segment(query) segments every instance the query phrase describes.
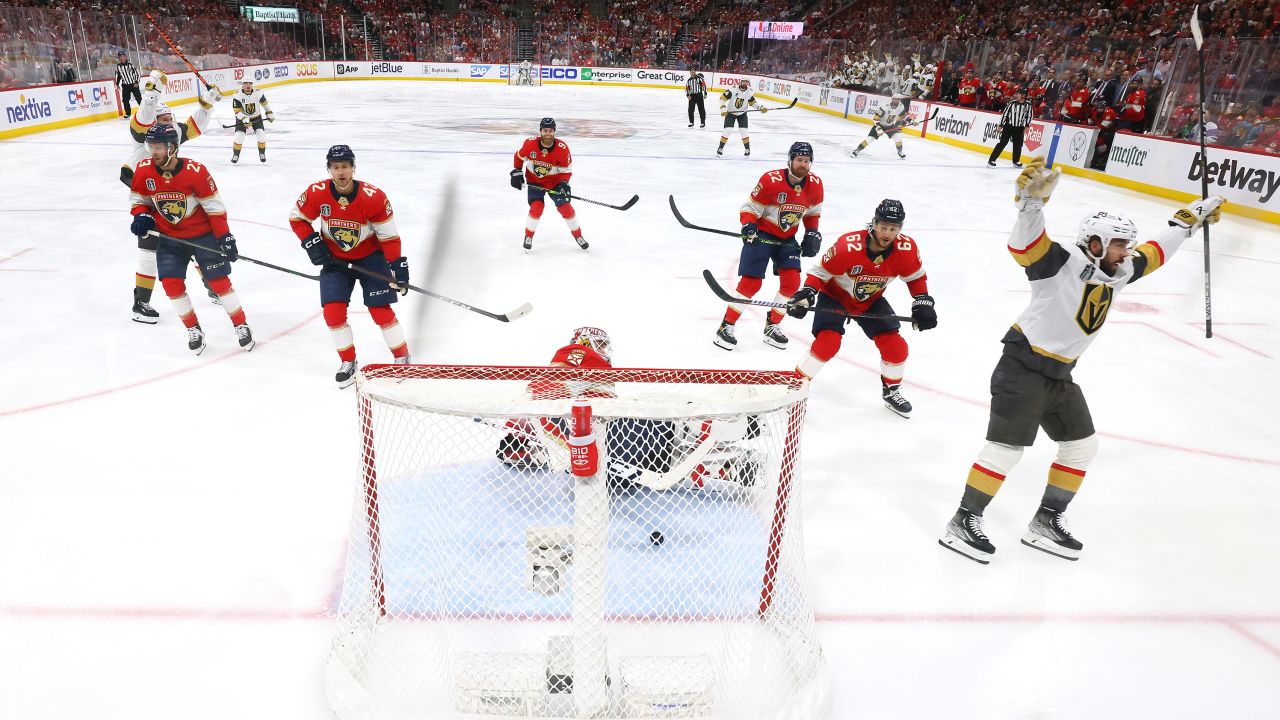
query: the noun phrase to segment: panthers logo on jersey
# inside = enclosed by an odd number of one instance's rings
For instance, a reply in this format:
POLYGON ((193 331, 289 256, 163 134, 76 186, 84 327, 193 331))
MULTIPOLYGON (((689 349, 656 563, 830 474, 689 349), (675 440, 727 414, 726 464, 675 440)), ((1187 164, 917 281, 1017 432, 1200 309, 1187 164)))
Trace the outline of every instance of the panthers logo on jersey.
POLYGON ((802 220, 806 207, 802 205, 788 204, 780 205, 779 212, 779 228, 784 232, 790 231, 794 227, 798 225, 802 220))
POLYGON ((350 252, 360 241, 360 225, 356 222, 339 219, 330 219, 327 224, 330 236, 341 249, 350 252))
POLYGON ((171 225, 178 225, 187 216, 187 196, 180 192, 160 192, 153 196, 157 211, 171 225))
POLYGON ((1086 335, 1091 335, 1101 329, 1111 306, 1114 294, 1114 290, 1111 286, 1103 284, 1091 284, 1085 285, 1080 304, 1076 313, 1076 323, 1086 335))
POLYGON ((534 162, 532 165, 532 170, 535 176, 542 178, 550 174, 551 168, 549 164, 542 162, 534 162))
POLYGON ((857 301, 862 302, 866 302, 877 294, 883 291, 886 286, 886 282, 882 280, 878 279, 873 281, 860 280, 855 284, 854 291, 854 296, 857 301))

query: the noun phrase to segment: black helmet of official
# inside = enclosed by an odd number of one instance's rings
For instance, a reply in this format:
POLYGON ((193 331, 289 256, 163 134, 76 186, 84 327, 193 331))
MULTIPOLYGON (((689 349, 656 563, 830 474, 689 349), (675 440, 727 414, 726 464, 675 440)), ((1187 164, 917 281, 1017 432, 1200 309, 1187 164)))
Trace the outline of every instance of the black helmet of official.
POLYGON ((903 225, 905 221, 905 211, 901 202, 893 199, 883 199, 875 210, 873 217, 875 221, 903 225))
POLYGON ((549 117, 545 117, 540 120, 539 127, 540 130, 549 128, 555 131, 556 127, 556 122, 553 118, 549 117))
POLYGON ((788 156, 789 162, 800 156, 808 156, 812 162, 813 158, 813 149, 810 143, 802 141, 797 141, 792 144, 789 150, 788 156))
POLYGON ((342 144, 331 146, 326 153, 326 165, 328 166, 336 162, 346 162, 355 165, 355 156, 353 150, 347 145, 342 144))
POLYGON ((171 124, 156 122, 146 131, 145 143, 149 145, 160 145, 171 146, 171 153, 176 151, 180 143, 179 135, 177 129, 171 124))

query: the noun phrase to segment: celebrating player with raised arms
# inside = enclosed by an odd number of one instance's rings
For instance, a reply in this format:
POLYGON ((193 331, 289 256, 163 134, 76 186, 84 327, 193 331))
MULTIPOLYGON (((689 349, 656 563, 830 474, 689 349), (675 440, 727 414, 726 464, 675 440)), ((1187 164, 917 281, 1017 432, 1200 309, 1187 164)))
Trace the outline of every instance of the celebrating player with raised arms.
MULTIPOLYGON (((720 99, 721 116, 725 118, 723 131, 716 154, 722 156, 732 128, 736 125, 740 128, 741 139, 744 147, 744 156, 750 156, 751 151, 748 129, 748 118, 747 111, 757 104, 754 93, 749 86, 749 82, 745 79, 741 79, 736 87, 725 90, 720 99)), ((761 113, 768 112, 767 108, 761 106, 757 108, 761 113)))
POLYGON ((401 241, 395 226, 391 204, 382 190, 366 182, 354 180, 355 156, 349 145, 333 145, 325 155, 330 178, 310 184, 298 198, 290 214, 290 224, 312 263, 320 267, 320 294, 324 317, 341 362, 335 380, 341 389, 355 382, 356 356, 352 331, 347 321, 348 305, 358 279, 370 316, 379 327, 396 364, 409 363, 410 355, 404 333, 391 306, 396 300, 396 290, 407 294, 409 279, 409 265, 401 250, 401 241), (319 219, 319 232, 312 224, 319 219))
POLYGON ((244 139, 248 128, 252 128, 256 137, 260 162, 266 162, 266 141, 263 121, 274 122, 274 115, 263 92, 254 88, 253 81, 246 79, 232 98, 232 105, 235 115, 235 132, 233 142, 232 164, 238 162, 244 139))
POLYGON ((579 247, 586 251, 590 246, 584 238, 574 209, 571 204, 569 180, 572 175, 572 158, 567 143, 556 138, 556 121, 548 116, 540 121, 539 136, 528 138, 514 156, 510 179, 513 189, 521 190, 528 181, 527 195, 529 207, 523 244, 526 253, 531 251, 534 235, 544 208, 544 196, 549 193, 558 211, 564 219, 579 247))
POLYGON ((247 351, 253 348, 254 340, 237 295, 230 282, 231 263, 238 258, 236 242, 228 227, 225 207, 219 195, 215 181, 204 166, 178 156, 180 140, 178 131, 171 125, 157 123, 147 132, 146 145, 152 157, 137 164, 131 187, 131 233, 141 237, 158 230, 162 235, 155 242, 159 278, 164 289, 187 330, 189 348, 199 355, 205 347, 205 336, 186 291, 185 280, 188 263, 194 258, 210 288, 217 294, 234 327, 239 345, 247 351))
POLYGON ((1223 197, 1196 200, 1173 215, 1165 232, 1135 248, 1137 232, 1134 222, 1120 213, 1097 211, 1083 218, 1073 247, 1054 242, 1046 235, 1043 209, 1058 181, 1061 171, 1044 172, 1044 158, 1034 157, 1018 177, 1014 199, 1019 214, 1008 240, 1008 251, 1028 277, 1031 301, 1003 338, 1003 353, 990 379, 991 401, 986 445, 969 471, 960 505, 939 544, 986 565, 996 550, 983 530, 983 512, 1041 428, 1059 445, 1040 504, 1022 540, 1023 544, 1069 560, 1077 560, 1083 546, 1067 529, 1062 517, 1077 492, 1099 445, 1084 394, 1070 376, 1077 362, 1101 329, 1119 291, 1165 265, 1187 238, 1204 224, 1218 221, 1223 197))
MULTIPOLYGON (((818 229, 824 193, 820 178, 810 172, 814 151, 809 143, 800 141, 790 145, 788 167, 763 173, 740 212, 742 246, 738 272, 740 278, 734 294, 744 299, 752 298, 761 288, 770 260, 780 281, 777 302, 786 302, 800 285, 801 257, 813 257, 820 251, 821 235, 818 229), (795 241, 802 224, 804 228, 802 244, 795 241)), ((730 351, 736 347, 735 326, 745 306, 731 303, 713 341, 717 346, 730 351)), ((789 339, 777 328, 783 317, 781 310, 769 310, 764 331, 764 343, 784 350, 789 339)))
MULTIPOLYGON (((150 156, 146 144, 147 133, 154 125, 168 125, 176 130, 180 144, 200 136, 209 124, 214 103, 223 97, 216 87, 210 87, 198 100, 198 107, 185 122, 176 122, 172 110, 159 100, 168 78, 161 71, 153 70, 143 81, 142 98, 136 111, 130 119, 129 128, 133 144, 129 159, 122 166, 119 179, 127 186, 131 186, 136 165, 150 156)), ((138 257, 133 295, 132 317, 135 322, 150 324, 158 323, 158 314, 150 304, 157 275, 156 256, 156 241, 154 236, 140 236, 137 241, 138 257)), ((210 289, 211 298, 217 295, 210 289)))
POLYGON ((905 158, 902 142, 900 135, 902 128, 906 125, 912 124, 908 112, 911 100, 905 94, 894 94, 889 105, 883 106, 876 110, 873 116, 873 123, 867 137, 850 153, 850 157, 858 157, 859 153, 882 134, 893 139, 899 158, 905 158))
MULTIPOLYGON (((876 344, 881 356, 882 400, 889 409, 907 418, 913 407, 900 394, 904 365, 908 355, 907 341, 899 334, 900 323, 891 317, 893 309, 883 295, 886 288, 897 278, 904 279, 913 298, 912 315, 913 325, 921 330, 933 329, 937 323, 933 297, 928 294, 927 279, 916 240, 900 232, 906 219, 903 207, 898 200, 884 199, 877 207, 867 229, 843 234, 810 270, 805 283, 789 302, 788 314, 800 318, 811 308, 842 310, 852 315, 866 336, 876 344)), ((847 319, 835 313, 815 312, 812 328, 814 339, 809 355, 796 370, 812 379, 840 349, 847 319)))

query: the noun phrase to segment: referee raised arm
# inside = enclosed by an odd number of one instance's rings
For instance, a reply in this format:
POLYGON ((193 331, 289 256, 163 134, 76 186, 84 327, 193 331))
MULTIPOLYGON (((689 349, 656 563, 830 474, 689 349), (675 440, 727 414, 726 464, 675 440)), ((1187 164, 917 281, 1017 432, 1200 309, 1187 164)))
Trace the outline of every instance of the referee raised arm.
POLYGON ((130 98, 133 98, 140 106, 141 102, 141 96, 139 87, 140 79, 139 71, 128 59, 126 52, 122 50, 118 52, 118 64, 115 77, 115 82, 119 87, 121 97, 123 103, 124 119, 128 119, 131 114, 130 98))
POLYGON ((1000 137, 989 158, 988 166, 996 167, 996 160, 1011 139, 1013 142, 1012 160, 1015 167, 1022 167, 1020 160, 1025 130, 1032 120, 1033 111, 1031 103, 1024 98, 1024 88, 1016 87, 1011 90, 1012 99, 1004 108, 1000 121, 1000 137))
POLYGON ((694 109, 697 108, 700 117, 701 127, 705 127, 706 113, 704 102, 707 95, 707 84, 705 78, 695 67, 691 67, 685 89, 688 100, 688 109, 689 127, 693 127, 694 121, 694 109))

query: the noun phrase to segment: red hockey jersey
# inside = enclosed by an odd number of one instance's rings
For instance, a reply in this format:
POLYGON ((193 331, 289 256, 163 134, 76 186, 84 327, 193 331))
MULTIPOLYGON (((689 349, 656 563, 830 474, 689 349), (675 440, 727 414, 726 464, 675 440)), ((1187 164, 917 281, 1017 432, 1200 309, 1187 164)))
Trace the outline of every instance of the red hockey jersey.
POLYGON ((319 231, 333 256, 345 260, 357 260, 371 255, 380 248, 387 259, 392 262, 401 256, 401 242, 395 225, 392 207, 384 192, 372 184, 362 181, 354 181, 352 191, 341 195, 331 180, 321 180, 309 186, 298 198, 290 215, 290 225, 299 239, 304 241, 314 230, 312 223, 318 218, 322 222, 319 231))
POLYGON ((552 189, 561 181, 568 181, 572 174, 572 158, 568 146, 562 140, 556 139, 550 151, 540 144, 540 137, 531 137, 526 140, 514 157, 513 164, 514 169, 524 169, 525 178, 528 183, 546 189, 552 189))
POLYGON ((148 212, 155 218, 157 231, 173 237, 192 238, 210 234, 220 237, 229 233, 225 206, 219 195, 215 181, 204 166, 188 159, 180 158, 172 170, 159 170, 149 158, 136 165, 131 187, 131 214, 138 215, 148 212))
POLYGON ((867 243, 868 229, 843 234, 827 251, 807 275, 805 283, 839 301, 848 312, 858 314, 865 312, 894 280, 900 277, 905 281, 912 296, 928 293, 926 276, 916 242, 905 234, 899 236, 895 243, 882 253, 873 257, 867 243))
POLYGON ((790 184, 787 169, 781 169, 764 173, 740 211, 740 223, 756 223, 759 231, 785 241, 795 237, 802 222, 806 230, 818 229, 824 194, 823 186, 819 177, 811 173, 796 184, 790 184))
POLYGON ((978 97, 982 84, 978 78, 972 77, 967 77, 961 79, 958 85, 958 104, 962 106, 971 108, 977 105, 978 97))
MULTIPOLYGON (((532 399, 557 399, 573 397, 603 398, 616 397, 612 384, 581 381, 535 380, 529 384, 527 389, 532 399)), ((566 367, 578 367, 592 369, 605 369, 613 367, 609 361, 593 349, 579 343, 572 343, 557 350, 549 364, 553 366, 566 367)))

